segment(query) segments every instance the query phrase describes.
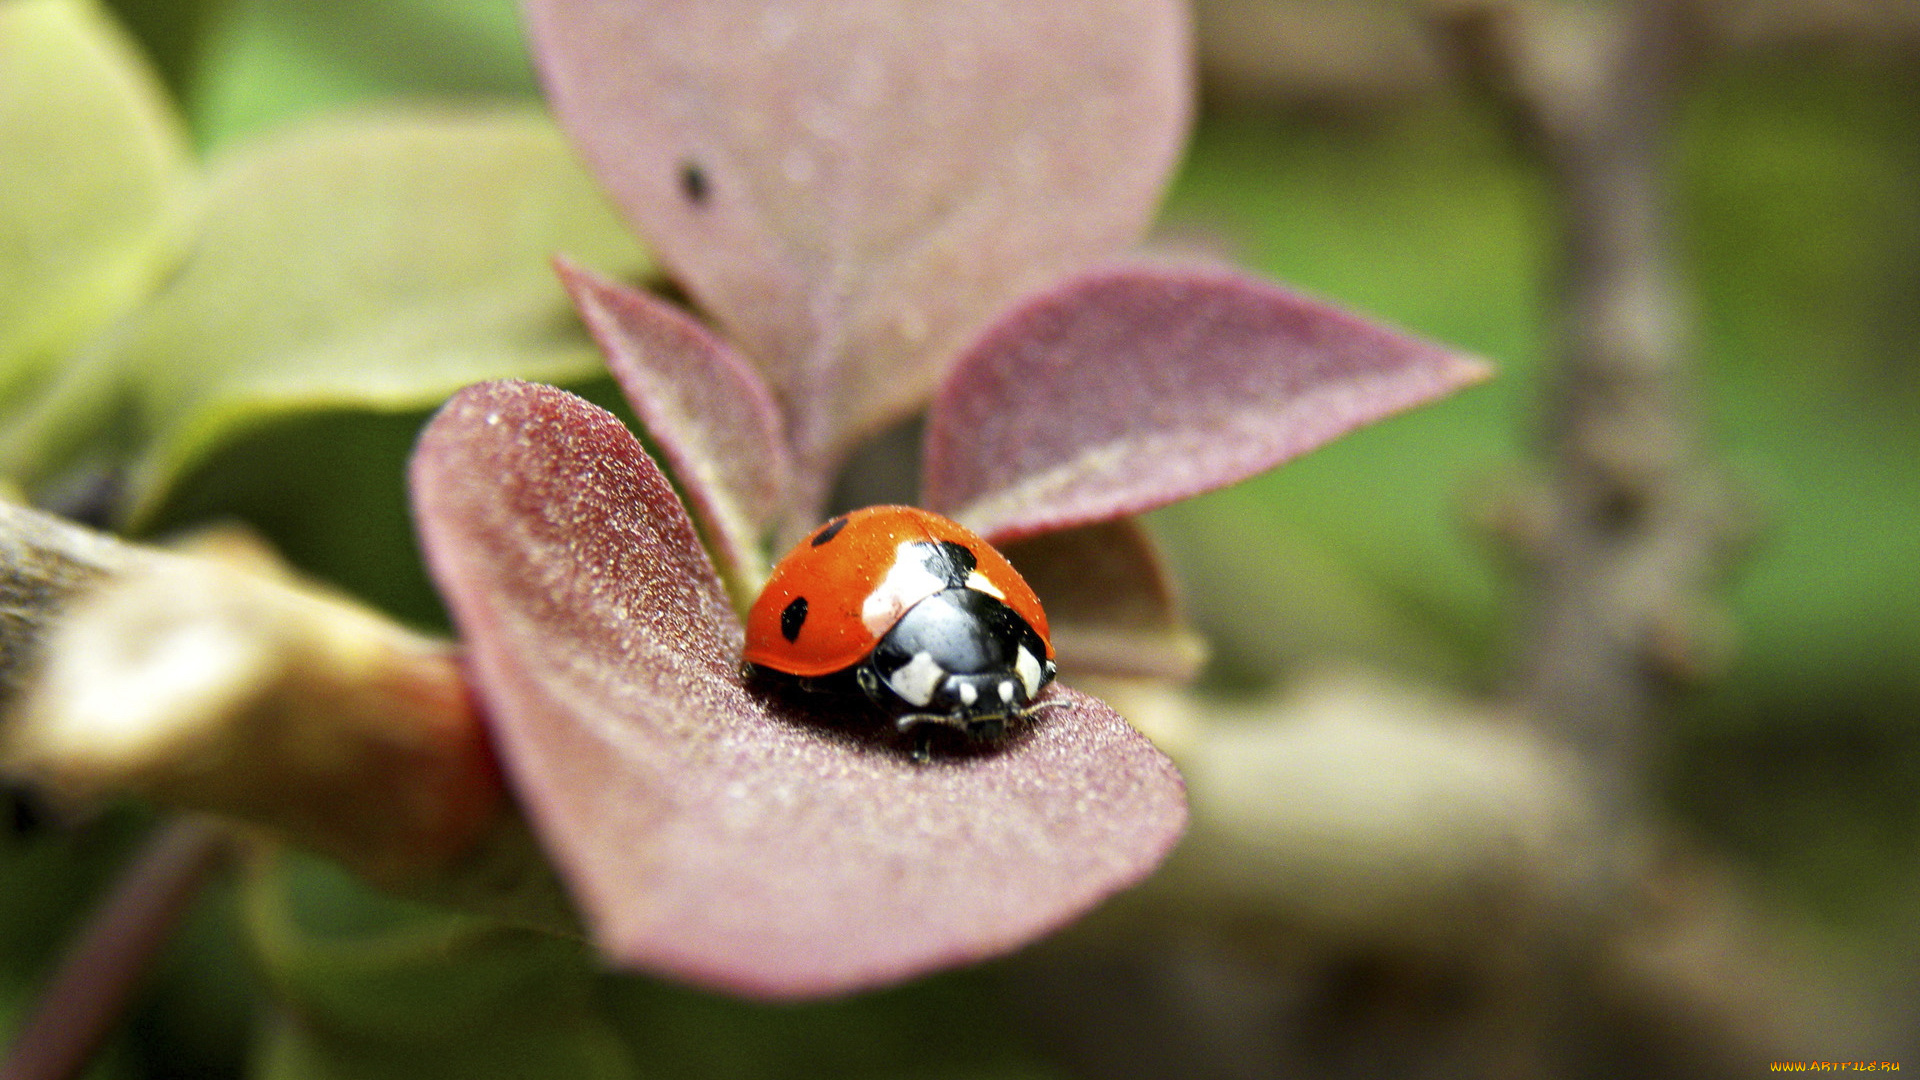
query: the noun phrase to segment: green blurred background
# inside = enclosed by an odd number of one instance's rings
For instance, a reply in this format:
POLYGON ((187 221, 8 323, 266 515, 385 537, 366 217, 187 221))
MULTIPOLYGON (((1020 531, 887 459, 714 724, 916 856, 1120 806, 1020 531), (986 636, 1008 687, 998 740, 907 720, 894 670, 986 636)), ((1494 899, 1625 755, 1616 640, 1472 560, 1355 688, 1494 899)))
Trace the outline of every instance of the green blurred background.
MULTIPOLYGON (((1755 535, 1728 585, 1735 651, 1725 676, 1692 697, 1661 736, 1662 797, 1689 830, 1735 857, 1766 900, 1863 965, 1908 966, 1920 936, 1920 326, 1920 50, 1907 46, 1798 41, 1717 59, 1686 101, 1674 162, 1675 225, 1695 319, 1702 419, 1754 515, 1755 535)), ((1470 524, 1525 463, 1548 332, 1543 304, 1553 245, 1550 191, 1481 105, 1435 78, 1371 79, 1401 54, 1364 52, 1322 71, 1271 57, 1282 78, 1231 63, 1213 51, 1205 114, 1162 220, 1166 242, 1207 247, 1303 289, 1494 361, 1501 377, 1455 398, 1358 433, 1266 476, 1157 514, 1216 660, 1207 677, 1225 689, 1257 687, 1301 668, 1351 661, 1486 692, 1501 686, 1519 597, 1497 556, 1470 524)), ((964 972, 847 1003, 772 1010, 630 979, 594 979, 577 951, 503 964, 495 978, 453 968, 475 1005, 462 1026, 413 1019, 427 1034, 356 1028, 324 1007, 265 1010, 250 998, 264 979, 295 1003, 346 993, 357 973, 342 959, 308 957, 265 972, 241 943, 240 899, 227 888, 203 904, 101 1076, 222 1076, 260 1063, 276 1076, 613 1075, 702 1076, 1049 1077, 1046 1055, 986 1004, 992 972, 964 972), (536 1000, 553 1048, 512 1042, 513 1022, 536 1000), (262 1014, 275 1035, 261 1051, 250 1022, 262 1014)), ((113 5, 159 66, 203 155, 216 156, 257 135, 346 105, 399 98, 534 99, 533 78, 510 0, 121 0, 113 5)), ((253 521, 305 569, 425 626, 443 619, 412 554, 401 465, 423 415, 328 411, 279 419, 234 438, 184 480, 154 523, 156 532, 223 515, 253 521)), ((0 1000, 20 1001, 142 824, 138 810, 118 811, 77 831, 46 829, 23 803, 0 857, 0 1000)), ((383 903, 322 866, 300 868, 308 904, 377 912, 383 903)), ((1215 41, 1236 35, 1229 5, 1215 5, 1205 29, 1215 41)), ((434 956, 458 956, 463 926, 419 946, 434 956)), ((439 997, 443 987, 369 993, 439 997)))

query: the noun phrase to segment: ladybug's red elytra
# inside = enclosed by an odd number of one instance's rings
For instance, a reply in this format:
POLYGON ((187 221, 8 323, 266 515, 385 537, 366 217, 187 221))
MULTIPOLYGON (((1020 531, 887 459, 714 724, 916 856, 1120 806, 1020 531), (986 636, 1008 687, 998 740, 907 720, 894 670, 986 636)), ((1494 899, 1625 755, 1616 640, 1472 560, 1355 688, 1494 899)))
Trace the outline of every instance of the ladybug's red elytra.
POLYGON ((1033 701, 1057 673, 1046 617, 1034 592, 1003 555, 966 528, 933 512, 905 506, 874 506, 833 518, 797 544, 778 564, 747 616, 745 660, 751 673, 800 680, 803 686, 829 689, 849 682, 896 716, 898 730, 915 734, 914 759, 924 762, 933 726, 949 726, 977 738, 998 738, 1011 720, 1029 717, 1039 708, 1033 701))

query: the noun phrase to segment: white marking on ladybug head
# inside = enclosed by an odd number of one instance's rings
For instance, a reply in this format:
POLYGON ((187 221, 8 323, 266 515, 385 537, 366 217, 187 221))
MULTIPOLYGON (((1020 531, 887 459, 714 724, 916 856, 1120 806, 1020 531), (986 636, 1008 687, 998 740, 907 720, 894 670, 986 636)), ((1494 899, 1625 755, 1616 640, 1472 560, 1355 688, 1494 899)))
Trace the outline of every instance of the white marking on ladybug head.
POLYGON ((1040 690, 1043 677, 1041 664, 1025 646, 1021 645, 1018 649, 1015 660, 1014 669, 1025 689, 1027 698, 1032 699, 1040 690))
POLYGON ((861 613, 862 622, 870 633, 878 637, 892 627, 912 605, 947 587, 943 578, 929 570, 925 562, 925 541, 903 541, 896 548, 894 560, 884 577, 864 600, 861 613))
POLYGON ((965 582, 965 587, 979 591, 1004 602, 1006 597, 1003 591, 984 575, 976 570, 970 572, 965 582))
POLYGON ((1010 704, 1014 701, 1016 690, 1014 682, 1010 680, 1002 680, 998 686, 999 697, 1003 703, 1010 704))
POLYGON ((978 690, 971 682, 960 682, 957 686, 957 691, 961 704, 968 707, 974 705, 978 698, 978 690))
POLYGON ((933 660, 930 653, 924 650, 915 653, 911 660, 885 677, 889 687, 900 697, 912 705, 925 706, 931 702, 938 687, 948 673, 933 660))

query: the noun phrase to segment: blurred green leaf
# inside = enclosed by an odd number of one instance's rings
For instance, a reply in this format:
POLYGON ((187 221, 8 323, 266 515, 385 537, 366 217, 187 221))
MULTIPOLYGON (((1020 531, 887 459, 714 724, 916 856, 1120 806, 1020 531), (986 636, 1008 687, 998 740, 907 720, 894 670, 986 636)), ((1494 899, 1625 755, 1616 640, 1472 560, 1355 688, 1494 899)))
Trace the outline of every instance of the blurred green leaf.
POLYGON ((271 1080, 411 1080, 555 1077, 619 1080, 637 1075, 625 1045, 608 1023, 595 993, 598 967, 585 945, 426 908, 374 894, 329 864, 289 854, 257 867, 249 883, 249 926, 277 1000, 256 1061, 255 1075, 271 1080))
POLYGON ((409 1080, 565 1077, 800 1080, 813 1077, 938 1080, 1047 1080, 1057 1074, 1037 1056, 993 966, 920 980, 905 986, 831 1002, 767 1005, 681 987, 646 977, 610 974, 584 944, 510 929, 385 896, 321 859, 286 852, 254 866, 245 887, 248 931, 276 1000, 262 1033, 253 1075, 269 1080, 409 1080))
POLYGON ((398 410, 430 406, 467 383, 505 375, 559 382, 599 371, 601 360, 575 319, 548 261, 557 251, 625 277, 643 272, 645 258, 545 119, 518 113, 414 113, 330 119, 247 148, 214 168, 202 228, 191 255, 168 285, 94 361, 124 373, 138 392, 141 452, 130 481, 135 518, 153 509, 181 472, 229 437, 276 415, 334 407, 398 410))
POLYGON ((1920 183, 1914 146, 1920 137, 1920 66, 1895 56, 1863 56, 1850 58, 1766 56, 1722 69, 1687 109, 1677 164, 1681 206, 1713 364, 1721 372, 1768 375, 1784 396, 1858 394, 1869 403, 1888 405, 1887 390, 1902 391, 1910 403, 1920 384, 1911 346, 1920 324, 1920 183))
POLYGON ((1738 629, 1737 667, 1700 712, 1729 738, 1769 727, 1788 740, 1813 732, 1874 742, 1878 761, 1920 756, 1920 573, 1920 369, 1913 344, 1920 335, 1920 187, 1913 148, 1920 143, 1920 69, 1893 57, 1761 58, 1723 69, 1691 105, 1679 166, 1684 218, 1691 231, 1713 430, 1753 503, 1758 532, 1730 590, 1738 629))
POLYGON ((331 0, 321 5, 302 0, 226 0, 221 4, 187 95, 187 110, 201 145, 217 148, 314 114, 379 99, 411 96, 535 98, 535 85, 514 0, 331 0))
POLYGON ((193 179, 182 132, 153 74, 110 18, 87 0, 8 0, 0 4, 0 194, 0 403, 0 420, 57 358, 148 289, 174 252, 193 179))
POLYGON ((653 1075, 681 1080, 818 1080, 1061 1080, 1067 1073, 1035 1045, 1049 1042, 1044 1007, 1024 1008, 1002 970, 990 965, 936 975, 893 988, 831 1001, 769 1005, 743 1001, 644 978, 608 978, 603 993, 624 1037, 653 1075))
POLYGON ((183 97, 202 54, 202 45, 210 25, 232 0, 97 0, 114 13, 131 35, 139 41, 143 51, 157 70, 175 99, 183 97))
POLYGON ((1738 730, 1761 722, 1830 731, 1836 714, 1878 715, 1887 729, 1915 733, 1915 708, 1920 702, 1920 549, 1920 427, 1912 413, 1890 416, 1859 403, 1836 402, 1741 380, 1724 390, 1719 404, 1735 469, 1753 501, 1761 532, 1736 573, 1731 593, 1740 650, 1732 680, 1715 694, 1714 720, 1738 730))

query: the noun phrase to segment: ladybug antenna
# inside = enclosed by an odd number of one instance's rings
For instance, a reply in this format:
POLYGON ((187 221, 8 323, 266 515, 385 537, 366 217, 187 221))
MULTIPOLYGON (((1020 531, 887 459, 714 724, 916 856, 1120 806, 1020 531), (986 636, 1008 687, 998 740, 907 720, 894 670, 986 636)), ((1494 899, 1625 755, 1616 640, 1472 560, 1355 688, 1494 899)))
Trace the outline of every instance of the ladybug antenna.
POLYGON ((1046 701, 1031 704, 1013 714, 1023 720, 1029 719, 1047 710, 1064 706, 1068 704, 1064 699, 1053 698, 1046 701))
POLYGON ((956 718, 945 714, 920 712, 900 715, 896 720, 897 730, 902 733, 914 732, 918 733, 931 731, 928 725, 962 726, 962 722, 956 718))

